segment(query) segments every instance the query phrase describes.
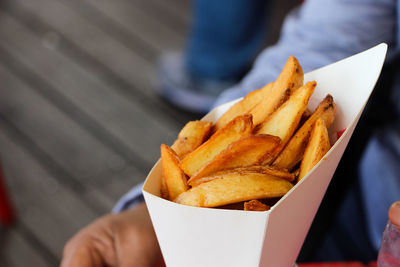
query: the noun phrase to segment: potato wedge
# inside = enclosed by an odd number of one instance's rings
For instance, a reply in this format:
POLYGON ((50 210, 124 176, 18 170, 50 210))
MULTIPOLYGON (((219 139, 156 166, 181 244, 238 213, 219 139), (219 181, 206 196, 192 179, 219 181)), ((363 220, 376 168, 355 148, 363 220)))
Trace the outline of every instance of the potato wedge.
POLYGON ((184 192, 175 199, 175 202, 185 205, 203 207, 215 207, 228 204, 255 199, 278 197, 282 196, 290 190, 294 186, 286 180, 274 177, 266 174, 258 173, 249 173, 241 174, 236 172, 232 172, 206 183, 203 183, 184 192))
MULTIPOLYGON (((188 189, 187 183, 187 179, 184 173, 179 167, 179 159, 175 152, 168 146, 162 143, 161 148, 162 175, 162 177, 164 180, 165 186, 167 190, 169 199, 172 200, 176 198, 180 194, 188 189)), ((160 189, 165 190, 165 188, 163 188, 160 189)))
POLYGON ((292 93, 303 85, 303 81, 304 77, 303 71, 299 63, 295 57, 290 56, 285 65, 282 71, 275 82, 271 88, 270 93, 264 95, 264 96, 260 103, 255 106, 250 112, 253 116, 253 122, 255 126, 261 123, 281 105, 292 93))
POLYGON ((214 132, 220 129, 237 116, 247 114, 251 110, 259 103, 260 103, 263 98, 267 97, 271 92, 272 87, 274 83, 269 83, 262 88, 249 93, 240 101, 235 104, 228 109, 228 111, 223 114, 214 125, 213 130, 214 132))
POLYGON ((305 150, 304 156, 300 166, 299 181, 317 164, 330 149, 330 144, 329 140, 328 131, 323 120, 319 118, 315 123, 314 127, 310 136, 308 144, 305 150))
POLYGON ((243 115, 237 117, 210 137, 210 139, 208 140, 195 150, 189 154, 180 162, 180 166, 183 171, 189 176, 191 176, 195 173, 201 168, 207 164, 218 154, 223 150, 227 148, 231 143, 236 141, 251 134, 253 128, 252 119, 252 115, 243 115))
POLYGON ((298 164, 302 160, 304 152, 308 142, 309 137, 315 122, 319 117, 324 121, 327 128, 333 123, 336 111, 336 106, 331 95, 327 95, 320 103, 314 112, 311 116, 301 127, 294 135, 290 140, 282 151, 275 160, 272 165, 281 168, 285 168, 290 170, 298 164))
POLYGON ((244 210, 247 211, 266 211, 270 209, 270 207, 268 205, 264 204, 258 200, 251 200, 249 201, 244 203, 244 210))
POLYGON ((269 166, 265 166, 257 165, 255 166, 241 167, 227 170, 219 171, 215 173, 208 176, 202 177, 193 181, 192 180, 191 186, 193 187, 197 186, 202 183, 207 182, 208 182, 217 178, 223 177, 225 175, 234 172, 242 174, 257 173, 265 174, 290 181, 293 182, 296 176, 293 174, 284 169, 280 169, 275 167, 269 166))
POLYGON ((211 131, 212 123, 204 121, 190 121, 183 127, 179 134, 177 139, 171 147, 176 153, 179 157, 181 159, 201 145, 209 136, 211 131))
POLYGON ((165 176, 162 173, 161 177, 160 192, 161 197, 165 199, 169 199, 169 197, 168 188, 167 188, 165 176))
MULTIPOLYGON (((281 140, 279 151, 283 149, 286 144, 297 128, 301 118, 303 114, 307 107, 308 101, 314 91, 317 82, 309 82, 304 86, 300 88, 290 96, 290 98, 263 123, 262 123, 257 131, 257 134, 268 134, 278 136, 281 140)), ((264 162, 264 164, 269 164, 274 158, 264 162)))
POLYGON ((280 139, 277 137, 269 135, 259 135, 257 136, 248 136, 232 143, 224 150, 215 156, 208 164, 204 166, 191 176, 188 182, 189 185, 196 180, 202 177, 207 176, 218 171, 255 165, 259 165, 264 161, 276 154, 275 151, 280 143, 280 139))

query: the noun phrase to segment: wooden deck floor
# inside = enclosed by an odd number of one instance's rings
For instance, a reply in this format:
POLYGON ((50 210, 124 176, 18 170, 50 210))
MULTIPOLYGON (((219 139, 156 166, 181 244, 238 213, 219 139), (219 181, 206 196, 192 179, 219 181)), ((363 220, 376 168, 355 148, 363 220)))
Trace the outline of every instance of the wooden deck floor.
MULTIPOLYGON (((10 228, 0 227, 0 266, 16 267, 23 266, 57 266, 61 257, 63 245, 75 232, 99 216, 109 211, 120 196, 142 180, 159 155, 159 144, 171 143, 185 122, 198 117, 175 109, 157 97, 153 89, 157 57, 165 50, 177 50, 183 47, 188 26, 190 22, 190 0, 114 0, 9 0, 0 2, 0 155, 8 186, 18 217, 16 224, 10 228)), ((282 16, 293 1, 286 1, 272 17, 276 31, 282 16)), ((269 40, 276 39, 276 32, 269 40)))

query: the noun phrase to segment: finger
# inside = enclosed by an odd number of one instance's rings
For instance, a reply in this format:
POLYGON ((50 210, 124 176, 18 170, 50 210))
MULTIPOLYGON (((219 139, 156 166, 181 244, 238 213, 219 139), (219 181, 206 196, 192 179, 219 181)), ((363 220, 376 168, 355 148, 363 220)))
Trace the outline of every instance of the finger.
MULTIPOLYGON (((153 267, 153 255, 144 249, 147 247, 146 240, 141 238, 136 235, 134 237, 132 234, 130 240, 120 240, 124 238, 117 238, 119 239, 116 243, 116 248, 118 255, 118 259, 119 267, 128 267, 132 266, 143 267, 153 267), (144 242, 140 242, 141 239, 144 242)), ((153 249, 149 248, 150 252, 153 249)))
POLYGON ((154 267, 166 267, 163 257, 161 256, 157 262, 154 267))
POLYGON ((60 267, 104 267, 103 261, 101 256, 91 244, 90 240, 74 240, 66 245, 64 252, 62 261, 60 267))
POLYGON ((149 232, 147 228, 125 228, 125 231, 121 231, 124 234, 118 233, 115 236, 115 246, 119 265, 117 267, 128 267, 132 266, 139 267, 154 267, 156 263, 161 256, 160 250, 157 242, 153 232, 149 232))
POLYGON ((400 227, 400 201, 396 201, 398 202, 394 202, 389 209, 388 216, 389 214, 389 219, 393 225, 395 225, 398 227, 400 227))

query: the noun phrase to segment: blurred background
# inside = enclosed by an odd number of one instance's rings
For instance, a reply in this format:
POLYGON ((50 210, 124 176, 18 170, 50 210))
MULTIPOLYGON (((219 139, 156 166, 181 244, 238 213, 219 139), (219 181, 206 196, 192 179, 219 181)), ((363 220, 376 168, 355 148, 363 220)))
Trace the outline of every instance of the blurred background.
MULTIPOLYGON (((184 50, 186 36, 191 22, 191 0, 185 0, 19 0, 2 0, 0 4, 0 154, 6 187, 16 214, 16 222, 10 226, 0 225, 0 266, 57 266, 61 258, 63 245, 73 234, 96 218, 110 211, 117 200, 133 186, 141 182, 159 156, 159 147, 161 143, 171 144, 182 126, 189 120, 199 119, 201 115, 191 114, 177 109, 163 102, 155 93, 157 60, 163 52, 184 50)), ((265 41, 266 45, 276 42, 283 17, 299 1, 289 0, 282 1, 274 0, 268 20, 269 34, 265 41)))

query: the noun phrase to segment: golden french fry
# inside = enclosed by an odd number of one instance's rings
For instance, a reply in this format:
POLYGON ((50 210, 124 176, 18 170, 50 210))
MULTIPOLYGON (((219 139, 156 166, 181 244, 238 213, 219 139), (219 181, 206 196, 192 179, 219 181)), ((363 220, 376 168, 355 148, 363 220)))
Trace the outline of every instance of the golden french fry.
POLYGON ((175 152, 168 146, 162 143, 161 148, 162 175, 162 177, 164 180, 165 186, 163 190, 167 189, 169 199, 172 200, 176 198, 180 194, 188 189, 187 183, 187 179, 184 173, 179 167, 179 159, 175 152))
MULTIPOLYGON (((296 129, 303 114, 307 107, 308 101, 314 91, 317 82, 309 82, 304 86, 295 91, 285 103, 269 117, 267 119, 264 123, 262 123, 257 131, 257 134, 268 134, 272 135, 277 136, 281 138, 281 142, 279 151, 284 147, 291 137, 296 129)), ((264 164, 269 164, 275 158, 271 158, 270 160, 264 162, 264 164)))
POLYGON ((255 199, 279 197, 282 196, 290 190, 294 186, 286 180, 265 174, 259 173, 247 173, 243 174, 235 172, 232 172, 211 181, 198 185, 179 195, 174 201, 178 203, 191 206, 206 207, 215 207, 228 204, 255 199))
POLYGON ((294 181, 296 175, 287 171, 287 170, 274 167, 270 166, 266 166, 256 165, 255 166, 241 167, 228 170, 219 171, 211 175, 204 177, 202 177, 192 182, 191 185, 193 187, 197 186, 202 183, 207 182, 208 182, 217 178, 223 177, 225 175, 234 172, 242 174, 257 173, 266 174, 272 176, 290 181, 294 181))
POLYGON ((303 159, 300 166, 299 181, 317 164, 330 149, 330 145, 328 133, 327 129, 323 120, 319 118, 315 123, 307 146, 305 150, 303 159))
POLYGON ((274 83, 269 83, 262 88, 251 92, 246 95, 243 99, 232 106, 228 110, 228 111, 223 114, 214 125, 213 130, 214 131, 218 130, 224 126, 230 121, 236 117, 240 115, 246 114, 252 109, 259 103, 260 103, 263 98, 267 97, 271 92, 272 87, 274 83))
POLYGON ((244 210, 247 211, 266 211, 270 209, 270 207, 268 205, 264 204, 258 200, 251 200, 249 201, 244 203, 244 210))
POLYGON ((189 154, 180 162, 180 166, 183 171, 189 176, 191 176, 195 173, 201 168, 207 164, 219 153, 226 148, 232 143, 244 137, 250 136, 253 128, 252 119, 251 115, 243 115, 237 117, 215 133, 204 143, 199 147, 189 154))
POLYGON ((290 56, 285 65, 282 71, 275 82, 271 88, 269 93, 266 93, 260 103, 255 106, 250 112, 253 116, 253 122, 255 126, 261 123, 271 114, 296 90, 303 85, 303 81, 304 77, 302 68, 296 58, 292 56, 290 56))
POLYGON ((269 135, 259 135, 255 136, 248 136, 232 143, 225 149, 215 156, 214 159, 200 169, 189 179, 188 184, 190 185, 198 179, 202 177, 207 176, 218 171, 237 168, 238 167, 243 167, 255 165, 260 165, 262 162, 275 155, 275 151, 280 143, 280 139, 277 137, 269 135))
POLYGON ((176 153, 181 160, 188 154, 194 150, 198 147, 208 138, 211 131, 212 123, 204 121, 190 121, 183 127, 179 134, 177 139, 171 147, 176 153))
MULTIPOLYGON (((286 169, 278 168, 270 166, 259 166, 258 168, 258 172, 266 174, 279 178, 287 180, 292 182, 295 178, 295 175, 287 171, 286 169)), ((258 166, 253 166, 256 167, 258 166)), ((256 169, 255 167, 254 169, 256 169)))
POLYGON ((161 197, 165 199, 169 199, 169 197, 168 188, 167 188, 165 176, 162 173, 161 177, 160 192, 161 197))
POLYGON ((336 111, 336 106, 331 95, 327 95, 320 103, 314 112, 311 116, 301 127, 290 140, 282 151, 278 156, 272 165, 281 168, 285 168, 290 170, 294 167, 300 162, 303 157, 304 152, 308 142, 308 140, 314 124, 317 119, 320 118, 324 121, 327 128, 333 123, 336 111))

